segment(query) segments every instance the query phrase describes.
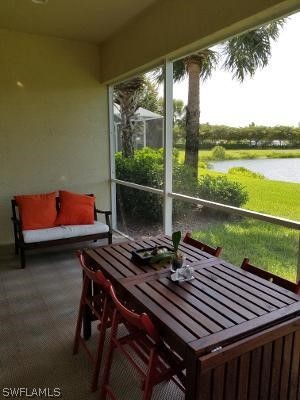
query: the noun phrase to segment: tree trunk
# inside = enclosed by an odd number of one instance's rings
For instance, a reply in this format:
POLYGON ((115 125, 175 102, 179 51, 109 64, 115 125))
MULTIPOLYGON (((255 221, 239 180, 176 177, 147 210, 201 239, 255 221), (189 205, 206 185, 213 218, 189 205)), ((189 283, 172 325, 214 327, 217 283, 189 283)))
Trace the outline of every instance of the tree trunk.
POLYGON ((144 77, 140 76, 124 82, 115 86, 115 90, 114 94, 115 102, 120 105, 121 123, 121 130, 122 152, 122 156, 125 158, 134 157, 134 140, 133 136, 134 132, 134 125, 133 120, 137 109, 139 105, 139 101, 145 82, 144 77))
POLYGON ((185 164, 191 167, 196 178, 198 175, 198 162, 199 140, 199 124, 200 112, 199 108, 200 78, 201 65, 202 61, 200 57, 196 55, 185 58, 185 63, 188 76, 188 101, 186 115, 186 134, 185 157, 185 164))
POLYGON ((125 158, 134 157, 134 140, 133 136, 134 132, 134 128, 133 121, 136 109, 137 109, 137 94, 134 90, 128 91, 119 92, 119 96, 118 98, 120 107, 121 115, 121 130, 122 152, 122 156, 125 158))
POLYGON ((121 130, 122 150, 122 154, 123 158, 129 158, 134 156, 134 151, 133 132, 133 128, 131 120, 131 115, 129 116, 126 113, 122 114, 121 130))

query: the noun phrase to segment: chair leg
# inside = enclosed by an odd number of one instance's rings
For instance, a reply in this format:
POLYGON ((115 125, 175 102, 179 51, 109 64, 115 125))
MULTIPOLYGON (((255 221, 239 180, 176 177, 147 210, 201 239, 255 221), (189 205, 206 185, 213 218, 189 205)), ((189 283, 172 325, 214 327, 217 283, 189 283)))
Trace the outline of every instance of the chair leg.
POLYGON ((101 386, 101 390, 100 397, 101 400, 106 400, 108 389, 107 387, 109 383, 110 378, 111 366, 112 368, 113 354, 115 349, 115 345, 112 343, 111 342, 107 357, 106 363, 104 369, 103 382, 101 386))
POLYGON ((83 313, 83 309, 84 305, 80 303, 80 306, 77 320, 75 334, 74 342, 73 347, 73 355, 77 354, 78 353, 80 337, 81 333, 82 323, 83 313))
POLYGON ((147 377, 146 378, 144 392, 143 396, 143 400, 150 400, 152 396, 153 389, 155 376, 156 372, 156 367, 158 359, 156 349, 152 349, 151 352, 149 360, 147 377))
POLYGON ((103 353, 104 344, 106 333, 108 318, 108 311, 107 298, 105 298, 103 308, 102 320, 100 326, 99 339, 97 351, 96 356, 96 361, 92 379, 91 387, 91 391, 93 392, 97 389, 100 370, 103 353))
MULTIPOLYGON (((92 313, 90 309, 87 305, 83 305, 83 314, 82 318, 83 328, 83 336, 85 340, 87 340, 91 337, 92 329, 91 325, 92 321, 92 313)), ((91 283, 87 280, 85 283, 86 286, 83 288, 85 294, 83 295, 85 296, 89 295, 90 297, 92 294, 92 287, 91 283)), ((83 277, 85 276, 83 273, 83 277)))
POLYGON ((21 267, 23 270, 26 266, 25 251, 25 249, 24 248, 20 248, 20 255, 21 267))
POLYGON ((18 255, 19 253, 19 248, 17 242, 15 242, 15 254, 18 255))
POLYGON ((112 233, 109 233, 108 242, 110 244, 112 244, 112 233))
POLYGON ((73 354, 77 354, 78 352, 80 338, 83 321, 83 316, 85 307, 86 307, 83 300, 85 297, 87 293, 89 286, 89 281, 86 275, 83 274, 83 282, 82 293, 81 293, 79 309, 76 326, 74 342, 73 349, 73 354))
POLYGON ((113 316, 110 342, 107 356, 106 361, 104 368, 102 385, 101 386, 100 399, 102 400, 106 400, 107 394, 107 392, 110 392, 110 397, 112 397, 112 393, 110 389, 111 388, 108 388, 110 377, 110 373, 112 365, 113 358, 113 354, 115 349, 115 344, 113 340, 116 337, 117 333, 118 324, 117 317, 117 312, 115 309, 113 316))

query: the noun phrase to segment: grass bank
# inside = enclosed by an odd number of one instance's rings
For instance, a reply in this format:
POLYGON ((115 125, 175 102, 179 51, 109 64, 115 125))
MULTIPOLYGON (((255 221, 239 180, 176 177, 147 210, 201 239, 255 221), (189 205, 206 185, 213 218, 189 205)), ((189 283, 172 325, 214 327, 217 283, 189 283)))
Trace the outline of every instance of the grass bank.
POLYGON ((210 170, 199 169, 199 175, 206 174, 217 176, 226 175, 231 180, 241 183, 246 189, 249 195, 249 201, 242 207, 244 208, 284 218, 295 220, 300 220, 300 184, 296 183, 284 182, 266 179, 259 179, 244 177, 239 175, 223 174, 223 173, 210 170))
MULTIPOLYGON (((300 149, 283 149, 285 150, 277 149, 248 149, 250 150, 244 149, 239 150, 226 150, 225 160, 249 159, 266 158, 300 158, 300 149)), ((199 159, 202 161, 212 161, 212 154, 211 150, 199 150, 199 159)), ((179 160, 183 162, 184 158, 184 150, 179 150, 179 160)))
MULTIPOLYGON (((224 248, 222 257, 239 266, 244 257, 249 257, 253 263, 288 279, 295 281, 299 241, 299 232, 273 224, 268 223, 248 218, 239 218, 234 220, 229 219, 218 223, 208 223, 206 227, 200 231, 194 231, 193 236, 206 242, 216 245, 220 245, 224 248)), ((300 184, 260 179, 238 176, 234 176, 225 174, 230 179, 241 183, 247 190, 249 194, 249 201, 242 207, 252 210, 294 220, 300 220, 300 184)), ((221 175, 225 175, 214 171, 199 169, 200 174, 221 175)))

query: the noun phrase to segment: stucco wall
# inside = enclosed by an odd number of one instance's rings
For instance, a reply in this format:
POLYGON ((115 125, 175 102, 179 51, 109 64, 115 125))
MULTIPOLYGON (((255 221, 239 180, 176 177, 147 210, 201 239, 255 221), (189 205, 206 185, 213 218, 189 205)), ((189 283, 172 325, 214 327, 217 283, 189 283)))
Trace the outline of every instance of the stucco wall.
POLYGON ((4 30, 0 30, 0 244, 10 243, 14 239, 10 218, 10 198, 16 194, 36 193, 56 190, 63 188, 81 192, 94 192, 97 196, 97 204, 102 207, 109 207, 109 188, 108 179, 109 173, 107 105, 106 87, 99 85, 99 49, 95 46, 74 41, 31 35, 4 30))
POLYGON ((233 0, 212 0, 208 1, 192 0, 162 0, 155 3, 105 42, 101 45, 101 81, 107 82, 126 77, 135 72, 139 72, 144 68, 149 68, 156 63, 163 61, 164 57, 180 57, 199 49, 214 44, 231 36, 264 23, 300 8, 300 0, 253 0, 249 1, 233 0))

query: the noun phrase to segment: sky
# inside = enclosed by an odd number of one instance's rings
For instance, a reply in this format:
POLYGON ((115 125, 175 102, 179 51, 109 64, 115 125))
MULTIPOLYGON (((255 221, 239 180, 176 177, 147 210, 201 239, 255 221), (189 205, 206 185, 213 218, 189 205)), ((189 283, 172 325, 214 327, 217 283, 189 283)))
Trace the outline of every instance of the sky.
MULTIPOLYGON (((232 78, 232 74, 219 69, 215 71, 210 79, 202 83, 200 87, 200 123, 223 124, 231 126, 246 126, 253 122, 257 125, 265 125, 270 126, 281 125, 300 126, 300 11, 287 19, 278 39, 272 45, 272 56, 267 67, 257 71, 254 77, 245 79, 242 84, 232 78)), ((186 105, 187 99, 187 80, 174 84, 173 93, 174 98, 183 100, 186 105)))

